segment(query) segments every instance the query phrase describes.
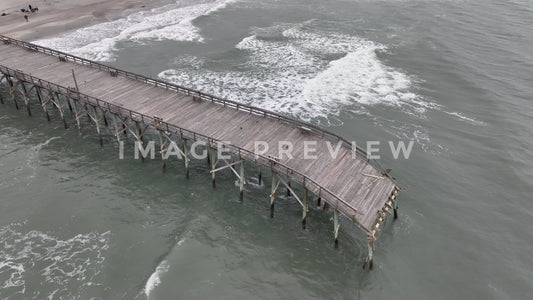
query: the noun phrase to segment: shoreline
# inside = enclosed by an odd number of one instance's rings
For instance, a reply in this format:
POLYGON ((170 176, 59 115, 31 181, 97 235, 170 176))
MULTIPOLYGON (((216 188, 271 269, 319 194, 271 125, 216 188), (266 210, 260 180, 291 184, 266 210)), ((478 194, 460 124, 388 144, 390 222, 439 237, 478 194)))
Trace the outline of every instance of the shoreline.
POLYGON ((15 0, 3 0, 0 6, 0 14, 5 13, 8 15, 0 16, 0 34, 26 41, 34 41, 40 39, 52 37, 60 33, 70 31, 104 21, 114 20, 137 10, 152 8, 154 0, 115 0, 111 1, 101 0, 42 0, 22 2, 15 0), (24 16, 25 13, 21 12, 22 8, 28 9, 28 5, 32 5, 32 7, 38 7, 39 11, 32 13, 27 13, 28 17, 28 22, 25 21, 24 16))

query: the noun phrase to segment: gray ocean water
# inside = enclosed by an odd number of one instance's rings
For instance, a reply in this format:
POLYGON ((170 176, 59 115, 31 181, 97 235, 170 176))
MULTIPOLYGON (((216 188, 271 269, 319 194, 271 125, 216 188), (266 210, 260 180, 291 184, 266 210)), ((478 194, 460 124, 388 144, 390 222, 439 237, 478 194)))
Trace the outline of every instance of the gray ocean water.
MULTIPOLYGON (((281 197, 273 220, 269 218, 269 174, 264 185, 247 184, 244 203, 240 204, 233 174, 225 173, 217 177, 217 190, 212 190, 206 162, 193 161, 190 180, 185 179, 183 166, 176 161, 162 174, 159 161, 119 160, 112 132, 107 132, 103 149, 94 133, 80 137, 75 129, 64 130, 57 115, 50 124, 35 108, 35 116, 29 118, 10 103, 0 107, 0 299, 475 299, 530 299, 533 291, 533 159, 533 108, 533 3, 527 0, 403 1, 236 0, 232 1, 207 1, 153 2, 142 10, 124 12, 104 23, 37 42, 126 69, 290 115, 319 125, 357 141, 415 140, 411 158, 395 160, 384 146, 381 161, 406 188, 400 196, 399 220, 388 221, 376 244, 374 271, 362 270, 361 264, 366 254, 366 237, 346 220, 341 223, 340 249, 333 249, 332 213, 311 208, 306 231, 300 230, 300 207, 293 198, 281 197)), ((249 182, 254 182, 255 170, 247 168, 249 182)))

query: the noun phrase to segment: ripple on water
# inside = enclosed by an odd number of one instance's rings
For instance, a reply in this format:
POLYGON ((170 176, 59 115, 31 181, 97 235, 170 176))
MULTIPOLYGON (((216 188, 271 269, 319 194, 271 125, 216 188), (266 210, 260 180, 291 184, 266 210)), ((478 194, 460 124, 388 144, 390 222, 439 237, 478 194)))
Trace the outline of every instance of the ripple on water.
POLYGON ((28 295, 39 295, 39 297, 70 298, 80 297, 85 289, 93 285, 100 285, 98 277, 105 259, 104 253, 108 248, 109 236, 110 232, 79 234, 69 238, 63 239, 41 231, 35 230, 26 231, 24 227, 26 222, 14 223, 0 228, 0 282, 0 290, 3 297, 9 298, 19 293, 24 293, 28 295))

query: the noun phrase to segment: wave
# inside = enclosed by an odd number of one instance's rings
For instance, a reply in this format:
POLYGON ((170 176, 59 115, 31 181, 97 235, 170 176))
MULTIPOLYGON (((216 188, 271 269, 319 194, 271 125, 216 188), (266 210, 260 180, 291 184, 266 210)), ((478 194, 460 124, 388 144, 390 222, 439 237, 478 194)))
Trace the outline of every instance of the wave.
MULTIPOLYGON (((170 265, 167 259, 163 259, 160 263, 156 268, 155 270, 150 276, 145 285, 144 292, 147 298, 148 300, 149 298, 151 293, 161 282, 161 276, 168 272, 170 267, 170 265)), ((185 237, 177 242, 176 247, 181 246, 186 239, 185 237)), ((174 248, 173 251, 175 250, 174 248)))
POLYGON ((160 276, 168 271, 169 267, 168 261, 167 260, 163 260, 157 267, 156 269, 151 275, 146 283, 144 291, 147 298, 149 298, 151 291, 162 282, 160 276))
POLYGON ((231 71, 214 71, 199 67, 203 62, 198 59, 190 58, 189 66, 183 59, 178 62, 185 67, 166 70, 159 74, 160 78, 230 99, 289 114, 308 121, 318 118, 328 118, 332 115, 338 115, 346 106, 365 105, 385 105, 399 107, 408 112, 418 115, 433 104, 422 100, 410 90, 413 84, 409 76, 382 63, 376 54, 380 51, 387 51, 386 46, 354 36, 344 34, 309 30, 304 24, 282 24, 267 28, 256 29, 253 35, 244 38, 234 47, 249 57, 246 63, 235 66, 231 71))
POLYGON ((237 0, 226 0, 202 1, 181 1, 151 10, 134 13, 124 18, 83 28, 67 33, 55 38, 34 41, 36 44, 66 52, 89 59, 99 61, 112 61, 116 58, 113 53, 116 49, 117 43, 125 41, 141 42, 148 39, 199 42, 204 42, 199 30, 192 23, 197 17, 208 15, 237 0))
MULTIPOLYGON (((244 38, 234 46, 247 60, 243 63, 238 63, 221 71, 209 69, 210 60, 192 56, 183 56, 175 61, 177 67, 163 71, 158 75, 161 79, 236 101, 287 114, 303 120, 326 126, 342 124, 342 119, 351 115, 363 116, 374 121, 376 126, 384 128, 400 128, 390 133, 395 136, 416 141, 424 151, 437 154, 447 149, 431 141, 426 129, 416 125, 421 120, 426 119, 428 111, 442 111, 445 107, 435 102, 429 101, 416 93, 418 79, 388 65, 379 56, 389 51, 386 45, 351 35, 317 29, 316 19, 298 24, 289 24, 285 23, 265 28, 255 28, 250 36, 244 38), (383 118, 375 114, 376 109, 383 109, 407 114, 412 121, 404 126, 383 118)), ((484 124, 461 114, 444 112, 461 120, 476 125, 484 124)))

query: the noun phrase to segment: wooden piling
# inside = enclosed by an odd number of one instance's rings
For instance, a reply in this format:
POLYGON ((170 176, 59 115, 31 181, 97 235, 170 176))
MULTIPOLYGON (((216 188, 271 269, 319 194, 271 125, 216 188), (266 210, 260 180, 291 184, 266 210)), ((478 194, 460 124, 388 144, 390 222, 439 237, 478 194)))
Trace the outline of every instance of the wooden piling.
POLYGON ((24 83, 25 82, 20 81, 20 84, 22 88, 22 92, 21 90, 20 92, 22 96, 27 109, 28 116, 30 116, 31 118, 32 115, 29 103, 29 99, 28 92, 24 83))
POLYGON ((38 99, 44 112, 48 122, 52 121, 51 120, 49 114, 47 110, 46 105, 49 100, 48 98, 45 102, 41 88, 38 86, 36 86, 36 92, 38 99))
POLYGON ((16 98, 14 94, 16 87, 15 85, 9 76, 6 76, 6 79, 10 87, 9 93, 11 97, 11 99, 14 103, 17 110, 19 110, 19 107, 16 98))
POLYGON ((306 228, 306 221, 308 209, 308 192, 307 188, 304 187, 303 194, 303 205, 302 214, 302 229, 305 230, 306 228))
POLYGON ((74 114, 78 130, 78 133, 81 137, 82 133, 82 130, 80 122, 81 113, 80 113, 74 99, 69 98, 71 99, 67 99, 67 101, 71 101, 73 102, 72 105, 74 112, 74 114))
POLYGON ((239 183, 240 195, 240 201, 243 202, 244 188, 245 181, 244 172, 244 162, 241 157, 240 170, 240 179, 239 183))
POLYGON ((216 172, 214 171, 216 166, 216 157, 215 150, 208 146, 208 157, 211 164, 211 168, 212 172, 211 171, 212 181, 212 187, 215 188, 216 188, 215 174, 216 172))
POLYGON ((338 210, 336 209, 334 209, 334 232, 333 230, 334 236, 334 247, 337 248, 339 247, 338 237, 340 226, 338 210))
POLYGON ((63 122, 65 130, 66 129, 68 129, 68 125, 65 118, 63 108, 61 102, 59 93, 55 92, 53 93, 53 97, 55 101, 52 100, 53 104, 54 103, 60 114, 60 116, 63 122))
POLYGON ((273 171, 272 173, 272 182, 270 198, 270 217, 273 218, 274 216, 274 207, 275 201, 276 191, 279 185, 279 181, 277 180, 277 176, 273 171))
POLYGON ((120 144, 120 132, 123 130, 119 129, 119 126, 116 120, 117 117, 116 116, 113 112, 111 115, 112 117, 115 130, 115 134, 114 134, 116 138, 118 143, 120 144))
POLYGON ((189 171, 189 153, 187 145, 187 140, 185 139, 183 139, 183 145, 184 161, 186 178, 188 179, 190 178, 189 171))
POLYGON ((160 139, 160 152, 162 163, 161 168, 162 166, 162 171, 165 172, 166 170, 166 162, 165 157, 164 159, 166 149, 165 148, 166 143, 164 139, 164 136, 162 131, 158 129, 158 131, 160 139))
POLYGON ((93 120, 96 126, 96 130, 99 138, 99 142, 102 147, 103 145, 103 138, 101 133, 100 124, 100 119, 98 116, 98 112, 96 106, 94 106, 94 116, 93 120))

